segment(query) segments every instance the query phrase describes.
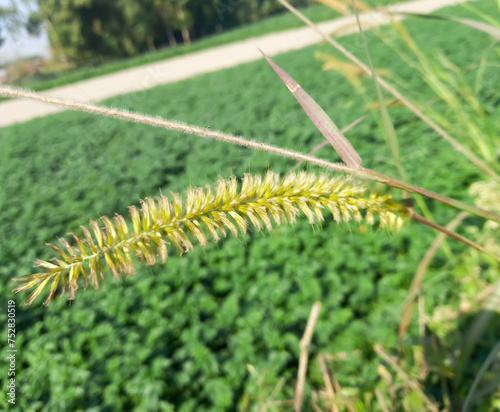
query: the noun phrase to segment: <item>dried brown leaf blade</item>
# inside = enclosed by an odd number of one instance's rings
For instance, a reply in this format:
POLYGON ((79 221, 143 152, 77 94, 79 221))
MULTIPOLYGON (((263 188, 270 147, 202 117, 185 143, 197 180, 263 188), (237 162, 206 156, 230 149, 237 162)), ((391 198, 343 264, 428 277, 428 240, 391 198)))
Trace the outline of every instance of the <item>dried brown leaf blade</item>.
MULTIPOLYGON (((357 119, 341 130, 341 133, 345 133, 347 132, 354 127, 359 123, 366 118, 366 116, 362 116, 357 119)), ((326 140, 323 140, 320 144, 316 145, 309 153, 309 155, 312 155, 325 146, 330 143, 326 140)), ((305 162, 301 160, 289 171, 293 172, 294 171, 302 165, 305 162)))
POLYGON ((326 113, 304 90, 296 81, 269 57, 261 51, 264 57, 299 102, 308 116, 325 138, 330 142, 345 164, 351 167, 360 167, 362 159, 348 140, 341 132, 335 124, 326 113))

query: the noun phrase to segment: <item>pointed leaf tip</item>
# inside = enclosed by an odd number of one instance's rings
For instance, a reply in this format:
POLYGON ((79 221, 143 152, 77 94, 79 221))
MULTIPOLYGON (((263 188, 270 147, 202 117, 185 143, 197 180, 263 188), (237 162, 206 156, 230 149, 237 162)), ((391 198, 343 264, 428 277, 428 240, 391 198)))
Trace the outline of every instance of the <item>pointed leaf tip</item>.
POLYGON ((267 61, 299 102, 308 116, 325 138, 330 142, 345 164, 351 167, 360 167, 362 159, 351 144, 326 113, 301 87, 295 80, 261 50, 259 49, 267 61))

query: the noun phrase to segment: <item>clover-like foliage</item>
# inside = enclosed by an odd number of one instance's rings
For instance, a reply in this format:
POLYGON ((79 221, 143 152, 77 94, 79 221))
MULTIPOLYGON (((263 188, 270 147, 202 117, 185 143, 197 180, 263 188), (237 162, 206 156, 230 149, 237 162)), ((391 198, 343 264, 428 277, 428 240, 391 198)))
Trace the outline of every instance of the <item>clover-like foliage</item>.
POLYGON ((184 199, 178 194, 172 193, 170 199, 163 195, 142 200, 140 210, 134 206, 129 207, 131 222, 130 226, 122 215, 117 215, 112 219, 102 216, 100 222, 90 221, 90 229, 82 225, 83 237, 70 232, 71 244, 66 238, 59 239, 60 246, 49 244, 60 256, 49 261, 37 260, 35 265, 45 269, 41 272, 14 279, 23 283, 13 290, 18 292, 37 286, 25 302, 30 305, 49 283, 50 291, 44 303, 48 304, 53 298, 59 284, 63 295, 67 290, 69 299, 73 299, 81 274, 86 288, 89 280, 97 290, 100 276, 104 280, 104 266, 108 267, 114 277, 135 273, 133 255, 148 265, 153 265, 159 258, 164 264, 168 256, 167 244, 173 244, 180 254, 190 251, 193 247, 192 238, 196 239, 202 246, 206 245, 210 236, 216 242, 229 231, 235 236, 248 230, 249 222, 260 231, 263 227, 271 231, 273 220, 277 226, 284 222, 292 223, 301 215, 305 215, 311 224, 323 220, 323 214, 327 209, 337 222, 362 219, 362 210, 367 223, 374 224, 374 214, 379 216, 381 226, 400 227, 408 209, 392 200, 389 194, 371 194, 364 196, 367 188, 348 178, 307 173, 289 174, 282 179, 275 173, 269 172, 264 176, 246 174, 242 180, 240 189, 237 178, 233 177, 228 180, 220 178, 214 188, 189 188, 184 199))

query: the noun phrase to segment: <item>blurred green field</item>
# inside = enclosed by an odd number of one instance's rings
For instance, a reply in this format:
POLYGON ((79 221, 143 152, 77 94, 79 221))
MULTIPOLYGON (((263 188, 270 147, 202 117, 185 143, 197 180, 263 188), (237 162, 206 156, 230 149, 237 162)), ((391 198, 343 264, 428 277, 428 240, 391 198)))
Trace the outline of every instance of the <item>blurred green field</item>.
MULTIPOLYGON (((411 222, 396 234, 355 224, 338 226, 327 219, 322 228, 312 227, 304 219, 293 226, 278 227, 270 233, 250 233, 239 239, 228 238, 178 258, 173 250, 166 266, 140 267, 137 275, 121 281, 108 280, 99 290, 78 291, 75 302, 58 299, 46 308, 39 297, 31 307, 20 306, 27 294, 16 296, 17 308, 17 411, 206 411, 237 410, 243 395, 251 386, 247 364, 268 372, 266 378, 275 384, 281 376, 292 382, 297 372, 299 344, 312 305, 317 299, 324 304, 311 346, 311 354, 361 350, 360 356, 347 359, 334 374, 342 386, 369 389, 377 376, 373 342, 379 342, 387 348, 397 348, 396 329, 415 268, 436 235, 428 228, 411 222)), ((0 129, 0 271, 3 281, 0 290, 4 302, 12 298, 10 278, 32 272, 34 258, 50 259, 52 251, 44 245, 102 215, 126 214, 128 205, 137 204, 139 198, 214 182, 217 177, 274 171, 285 173, 295 164, 291 160, 219 142, 81 113, 67 112, 0 129)), ((305 152, 323 140, 271 68, 263 60, 149 90, 109 99, 107 105, 192 123, 305 152)), ((414 184, 470 202, 467 186, 482 177, 476 169, 404 108, 389 107, 401 144, 402 161, 414 184)), ((369 79, 363 79, 369 95, 359 96, 339 73, 321 70, 322 62, 314 59, 315 51, 332 52, 326 44, 279 55, 274 60, 290 73, 318 102, 341 128, 366 113, 365 105, 376 98, 369 79)), ((474 70, 491 41, 486 34, 447 22, 434 22, 412 19, 404 23, 426 51, 443 50, 457 66, 474 70)), ((393 175, 397 174, 375 117, 371 115, 347 135, 367 166, 393 175)), ((460 300, 460 281, 452 264, 439 253, 427 273, 426 308, 460 300)), ((424 101, 433 95, 377 37, 367 34, 374 65, 390 69, 413 95, 424 101)), ((500 119, 499 54, 494 46, 489 53, 481 96, 490 119, 500 119)), ((457 211, 427 200, 436 220, 442 223, 452 220, 457 211)), ((357 36, 347 36, 340 41, 359 56, 364 56, 357 36)), ((495 0, 481 2, 480 7, 492 15, 497 9, 495 0)), ((326 146, 317 156, 337 161, 334 151, 326 146)), ((412 325, 408 343, 417 342, 417 325, 412 325)), ((321 384, 320 373, 313 373, 309 384, 321 384)), ((461 244, 449 242, 454 253, 465 250, 461 244)), ((291 383, 280 396, 292 398, 291 383)), ((453 8, 454 15, 469 15, 465 9, 453 8)), ((1 387, 7 386, 5 372, 0 375, 1 387)), ((6 405, 5 391, 0 392, 0 404, 6 405)), ((6 311, 1 310, 2 325, 6 325, 6 311)))

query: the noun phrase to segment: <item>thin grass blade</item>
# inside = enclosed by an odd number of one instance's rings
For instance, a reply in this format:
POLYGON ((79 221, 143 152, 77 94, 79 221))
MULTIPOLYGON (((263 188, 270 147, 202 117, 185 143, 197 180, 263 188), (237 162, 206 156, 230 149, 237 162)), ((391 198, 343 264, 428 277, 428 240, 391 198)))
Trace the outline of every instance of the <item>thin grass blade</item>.
POLYGON ((483 363, 480 370, 477 374, 471 387, 470 388, 462 409, 462 412, 467 412, 469 409, 469 404, 471 401, 478 384, 489 367, 494 361, 500 351, 500 342, 499 340, 492 349, 489 354, 487 358, 483 363))
MULTIPOLYGON (((433 129, 442 137, 452 145, 454 149, 465 156, 475 165, 493 178, 495 181, 500 182, 500 176, 481 159, 474 154, 450 135, 440 126, 425 114, 413 103, 409 100, 396 89, 382 78, 378 77, 379 83, 396 98, 402 102, 417 116, 424 121, 427 125, 433 129)), ((370 68, 330 36, 323 31, 315 24, 295 8, 286 0, 277 0, 289 10, 303 21, 324 39, 352 61, 362 68, 366 73, 371 74, 370 68)), ((393 183, 396 180, 392 179, 393 183)))
POLYGON ((359 14, 354 0, 352 0, 352 4, 355 14, 363 46, 371 72, 373 82, 376 92, 379 112, 381 117, 382 125, 384 132, 384 136, 389 147, 390 148, 394 163, 398 170, 400 176, 404 178, 404 172, 401 163, 400 158, 399 145, 394 127, 389 115, 386 104, 371 57, 361 24, 359 18, 359 14))
POLYGON ((488 300, 483 306, 482 310, 478 312, 474 321, 467 332, 460 350, 460 356, 457 361, 455 376, 455 387, 458 388, 462 381, 466 364, 472 353, 474 348, 483 336, 486 330, 490 324, 493 317, 497 312, 498 304, 500 301, 500 280, 493 285, 493 291, 488 300))
POLYGON ((449 16, 433 14, 424 14, 412 12, 397 12, 395 13, 390 11, 382 10, 380 11, 385 12, 391 14, 399 14, 408 16, 412 16, 429 19, 433 19, 456 22, 461 24, 466 25, 482 32, 486 33, 495 39, 500 41, 500 28, 494 26, 487 23, 472 19, 455 17, 456 16, 449 16))

